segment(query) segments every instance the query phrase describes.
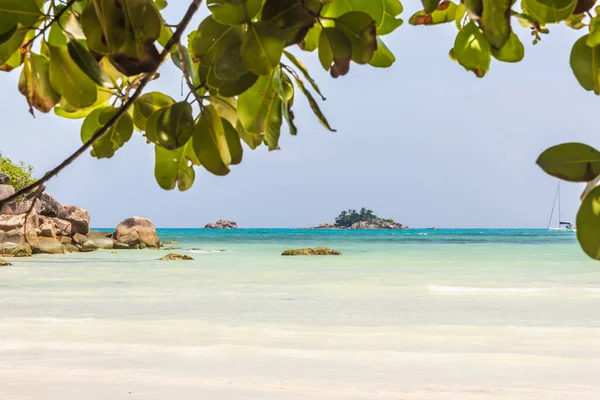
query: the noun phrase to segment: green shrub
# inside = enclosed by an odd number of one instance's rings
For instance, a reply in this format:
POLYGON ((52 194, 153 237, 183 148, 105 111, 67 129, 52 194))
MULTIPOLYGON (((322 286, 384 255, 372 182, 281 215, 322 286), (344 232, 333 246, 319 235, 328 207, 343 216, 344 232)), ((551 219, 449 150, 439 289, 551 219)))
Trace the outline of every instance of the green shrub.
POLYGON ((37 180, 32 176, 33 171, 33 167, 31 165, 25 164, 22 160, 19 164, 15 164, 12 160, 8 158, 3 156, 0 151, 0 172, 4 173, 10 177, 12 186, 14 187, 15 191, 18 191, 30 184, 37 180))

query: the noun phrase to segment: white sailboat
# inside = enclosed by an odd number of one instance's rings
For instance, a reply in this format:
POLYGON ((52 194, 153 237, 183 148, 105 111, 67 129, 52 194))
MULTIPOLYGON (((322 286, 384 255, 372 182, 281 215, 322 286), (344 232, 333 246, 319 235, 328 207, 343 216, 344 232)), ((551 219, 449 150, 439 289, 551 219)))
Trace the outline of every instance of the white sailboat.
POLYGON ((560 184, 560 180, 557 184, 557 188, 553 204, 552 209, 547 228, 550 230, 554 230, 569 231, 575 232, 576 230, 575 226, 572 223, 563 221, 561 219, 562 214, 561 213, 561 207, 560 184), (552 219, 554 211, 558 202, 558 218, 559 222, 558 227, 551 227, 552 219))

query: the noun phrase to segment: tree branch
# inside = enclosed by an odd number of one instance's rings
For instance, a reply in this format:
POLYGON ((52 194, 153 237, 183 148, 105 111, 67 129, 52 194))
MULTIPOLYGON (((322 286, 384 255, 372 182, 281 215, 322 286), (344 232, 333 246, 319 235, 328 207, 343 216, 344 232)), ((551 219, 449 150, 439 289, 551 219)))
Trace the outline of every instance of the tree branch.
POLYGON ((68 166, 88 149, 106 133, 133 104, 136 99, 140 96, 144 88, 154 76, 159 68, 164 62, 170 54, 171 49, 179 42, 184 31, 199 8, 202 0, 193 0, 174 33, 164 47, 163 51, 161 52, 159 62, 154 70, 145 74, 141 80, 136 90, 126 103, 122 105, 112 118, 87 141, 72 154, 62 162, 54 168, 46 173, 42 178, 20 190, 14 194, 3 200, 0 200, 0 207, 5 204, 15 200, 19 197, 30 192, 51 179, 68 166))
POLYGON ((48 28, 50 28, 53 23, 59 20, 62 15, 71 8, 71 7, 77 0, 69 0, 67 4, 57 13, 54 16, 51 21, 47 24, 30 40, 21 46, 22 48, 26 48, 30 45, 39 37, 45 33, 48 28))

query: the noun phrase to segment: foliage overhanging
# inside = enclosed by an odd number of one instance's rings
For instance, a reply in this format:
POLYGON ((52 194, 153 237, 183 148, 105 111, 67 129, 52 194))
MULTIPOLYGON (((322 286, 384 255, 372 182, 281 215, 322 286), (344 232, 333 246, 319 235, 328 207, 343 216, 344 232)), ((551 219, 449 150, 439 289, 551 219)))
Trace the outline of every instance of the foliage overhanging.
MULTIPOLYGON (((277 150, 284 120, 292 136, 298 134, 293 107, 297 93, 305 96, 316 117, 327 130, 335 131, 318 105, 324 97, 306 67, 288 48, 295 46, 305 52, 315 52, 321 65, 335 79, 350 73, 353 63, 382 68, 390 67, 396 60, 382 39, 401 25, 403 6, 399 0, 206 0, 209 14, 182 44, 179 37, 201 0, 187 0, 191 7, 178 26, 166 23, 162 11, 168 4, 163 0, 0 0, 0 71, 20 70, 18 89, 27 100, 30 112, 53 113, 62 118, 83 119, 80 132, 84 150, 91 146, 92 157, 109 159, 139 131, 155 149, 155 177, 161 188, 187 190, 193 185, 197 166, 217 175, 225 175, 242 160, 244 147, 251 149, 264 145, 270 150, 277 150), (147 81, 159 79, 158 68, 167 57, 182 71, 189 94, 180 100, 160 92, 142 92, 147 81)), ((478 77, 485 76, 495 61, 512 63, 522 61, 526 51, 515 30, 519 25, 530 32, 534 45, 547 33, 551 24, 563 23, 585 33, 574 43, 569 60, 575 79, 586 90, 600 96, 600 9, 593 0, 471 0, 422 0, 423 9, 409 17, 410 25, 454 24, 458 31, 449 57, 478 77)), ((588 182, 577 221, 579 240, 587 254, 600 260, 600 208, 594 199, 599 198, 600 157, 595 149, 582 144, 568 143, 545 150, 536 163, 549 174, 568 181, 588 182)), ((69 164, 65 161, 51 176, 69 164)), ((35 189, 35 183, 22 189, 35 189)))

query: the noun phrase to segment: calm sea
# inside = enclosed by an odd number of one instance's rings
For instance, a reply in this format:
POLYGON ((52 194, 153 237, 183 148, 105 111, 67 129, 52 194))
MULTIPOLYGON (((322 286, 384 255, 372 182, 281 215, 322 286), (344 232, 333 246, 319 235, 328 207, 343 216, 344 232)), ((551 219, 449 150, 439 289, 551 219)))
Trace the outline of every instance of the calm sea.
POLYGON ((0 399, 102 400, 121 399, 301 400, 324 399, 544 399, 600 399, 600 264, 583 256, 573 233, 541 230, 440 230, 378 231, 250 230, 220 231, 160 229, 160 239, 180 241, 173 251, 108 251, 14 260, 14 266, 0 269, 0 399), (342 252, 343 257, 280 257, 284 249, 326 245, 342 252), (169 252, 189 253, 195 261, 167 262, 156 259, 169 252))

